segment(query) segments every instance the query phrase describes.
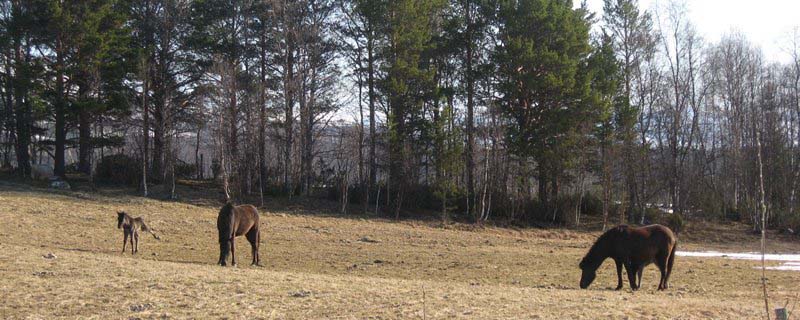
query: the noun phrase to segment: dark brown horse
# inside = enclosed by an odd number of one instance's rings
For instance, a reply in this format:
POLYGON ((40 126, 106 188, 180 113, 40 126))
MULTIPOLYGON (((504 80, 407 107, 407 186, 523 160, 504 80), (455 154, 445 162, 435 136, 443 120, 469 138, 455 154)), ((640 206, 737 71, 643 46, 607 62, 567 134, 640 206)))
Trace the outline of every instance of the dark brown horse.
POLYGON ((625 267, 632 290, 640 289, 643 268, 652 263, 656 264, 660 271, 661 277, 658 290, 668 289, 668 281, 673 267, 675 253, 677 246, 676 238, 670 229, 661 225, 651 225, 637 228, 621 225, 607 231, 602 235, 597 240, 580 263, 582 274, 580 282, 580 288, 585 289, 592 283, 596 276, 596 271, 606 258, 612 258, 616 264, 618 282, 617 291, 623 287, 622 272, 622 267, 625 267))
POLYGON ((246 205, 234 206, 230 203, 226 203, 220 210, 217 221, 217 225, 219 233, 220 255, 218 265, 225 266, 229 251, 231 255, 231 265, 236 266, 234 238, 238 236, 245 235, 251 245, 253 258, 252 265, 260 266, 259 253, 258 255, 260 237, 259 226, 259 215, 255 207, 251 205, 246 205))

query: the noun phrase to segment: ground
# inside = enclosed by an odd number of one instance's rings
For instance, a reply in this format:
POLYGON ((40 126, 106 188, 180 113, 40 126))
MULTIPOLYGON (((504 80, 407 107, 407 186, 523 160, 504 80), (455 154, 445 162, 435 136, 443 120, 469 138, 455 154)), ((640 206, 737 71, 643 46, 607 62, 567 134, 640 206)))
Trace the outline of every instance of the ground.
MULTIPOLYGON (((600 232, 562 229, 512 229, 417 221, 396 221, 316 214, 310 206, 266 205, 262 210, 262 267, 250 267, 249 245, 243 238, 236 242, 239 267, 217 267, 218 249, 215 221, 219 205, 206 201, 167 202, 134 196, 129 192, 59 192, 27 186, 0 183, 0 317, 4 319, 99 318, 129 319, 133 318, 334 319, 540 319, 760 318, 764 311, 758 262, 720 259, 677 257, 669 291, 657 292, 658 277, 655 265, 646 268, 641 291, 613 291, 616 281, 612 262, 608 260, 598 272, 598 278, 588 290, 580 290, 578 262, 600 232), (142 216, 162 237, 161 242, 143 234, 138 255, 122 254, 122 232, 116 228, 116 210, 125 210, 134 216, 142 216)), ((747 233, 747 226, 726 224, 720 226, 693 222, 678 240, 681 250, 754 251, 758 246, 758 237, 747 233)), ((768 271, 770 301, 774 304, 800 303, 800 272, 768 271)), ((800 242, 789 239, 770 240, 770 252, 800 252, 800 242)))

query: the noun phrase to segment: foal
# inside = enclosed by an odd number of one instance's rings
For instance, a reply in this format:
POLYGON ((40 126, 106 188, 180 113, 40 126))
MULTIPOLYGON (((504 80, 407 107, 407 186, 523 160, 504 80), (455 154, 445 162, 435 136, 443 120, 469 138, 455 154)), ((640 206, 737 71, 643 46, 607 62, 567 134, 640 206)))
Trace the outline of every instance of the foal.
POLYGON ((226 265, 228 253, 231 255, 231 264, 236 267, 234 238, 238 236, 245 235, 251 245, 252 253, 252 261, 251 265, 260 266, 259 249, 260 234, 259 229, 259 215, 255 207, 251 205, 246 205, 234 206, 230 203, 226 203, 221 209, 218 216, 217 225, 219 234, 220 254, 218 264, 222 266, 226 265))
POLYGON ((628 275, 631 289, 636 290, 640 288, 643 268, 651 263, 655 263, 659 269, 661 277, 657 290, 664 290, 668 288, 668 281, 673 267, 675 254, 677 247, 677 241, 672 231, 667 227, 655 224, 638 228, 621 225, 607 231, 600 236, 580 263, 582 274, 580 282, 580 288, 585 289, 592 283, 596 276, 596 271, 606 258, 612 258, 616 265, 618 284, 616 291, 623 287, 622 272, 623 265, 628 275))
POLYGON ((153 229, 148 227, 144 222, 143 218, 139 217, 133 218, 123 211, 118 212, 118 229, 123 229, 124 233, 124 237, 122 253, 125 252, 128 239, 130 236, 131 248, 131 254, 138 252, 139 234, 139 230, 146 231, 153 235, 155 239, 160 240, 159 236, 155 234, 153 229))

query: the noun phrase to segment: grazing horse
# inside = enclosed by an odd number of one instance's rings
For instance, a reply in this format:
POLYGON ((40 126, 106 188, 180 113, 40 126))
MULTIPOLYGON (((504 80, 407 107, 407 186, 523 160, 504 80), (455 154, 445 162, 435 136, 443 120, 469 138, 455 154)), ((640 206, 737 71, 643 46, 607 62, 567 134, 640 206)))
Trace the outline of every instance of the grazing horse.
POLYGON ((258 253, 260 237, 259 226, 259 215, 255 207, 251 205, 245 205, 235 206, 230 203, 226 203, 220 210, 217 221, 217 226, 219 233, 220 255, 218 264, 225 267, 228 254, 230 252, 232 266, 236 266, 234 238, 238 236, 245 235, 251 245, 253 258, 251 265, 260 266, 259 254, 258 253))
POLYGON ((139 236, 139 230, 146 231, 153 235, 155 239, 160 240, 160 237, 155 234, 153 229, 148 227, 144 222, 143 218, 139 217, 133 218, 123 211, 118 211, 118 229, 123 229, 124 233, 124 237, 122 253, 125 252, 128 239, 130 236, 131 248, 131 254, 138 252, 139 236))
POLYGON ((655 224, 637 228, 624 225, 618 226, 607 231, 598 238, 579 265, 582 270, 580 286, 583 290, 592 283, 596 276, 596 271, 606 258, 612 258, 616 265, 618 284, 615 290, 619 290, 623 287, 622 272, 622 267, 625 267, 632 291, 640 288, 643 268, 651 263, 655 263, 659 269, 661 276, 658 290, 664 290, 668 288, 668 281, 673 267, 675 254, 677 246, 676 238, 671 230, 664 226, 655 224))

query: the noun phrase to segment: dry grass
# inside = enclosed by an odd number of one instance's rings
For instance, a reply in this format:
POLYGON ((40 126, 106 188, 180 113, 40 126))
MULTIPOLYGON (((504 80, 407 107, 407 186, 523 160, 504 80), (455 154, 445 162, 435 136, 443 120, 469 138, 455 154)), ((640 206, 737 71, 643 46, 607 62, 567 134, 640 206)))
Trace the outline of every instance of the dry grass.
MULTIPOLYGON (((442 228, 426 222, 398 222, 340 217, 322 217, 264 210, 262 242, 262 268, 245 267, 250 261, 249 247, 244 239, 237 241, 239 268, 222 268, 214 265, 218 256, 215 223, 217 208, 152 200, 118 194, 52 193, 27 187, 0 185, 0 297, 0 318, 256 318, 273 319, 340 318, 346 319, 437 318, 515 319, 520 318, 758 318, 763 310, 756 262, 678 257, 669 292, 655 292, 658 277, 654 265, 646 269, 641 292, 615 291, 614 263, 605 263, 590 291, 576 288, 581 273, 576 264, 598 234, 557 229, 549 230, 474 229, 461 226, 442 228), (148 236, 142 237, 139 255, 120 254, 122 233, 114 227, 118 208, 142 217, 161 234, 163 242, 148 236), (42 257, 50 253, 57 255, 53 260, 42 257)), ((754 250, 758 238, 745 234, 743 226, 730 225, 704 233, 696 222, 687 232, 681 248, 744 251, 754 250)), ((773 302, 800 301, 799 272, 768 271, 773 302)), ((799 243, 772 242, 772 250, 799 252, 799 243)))

